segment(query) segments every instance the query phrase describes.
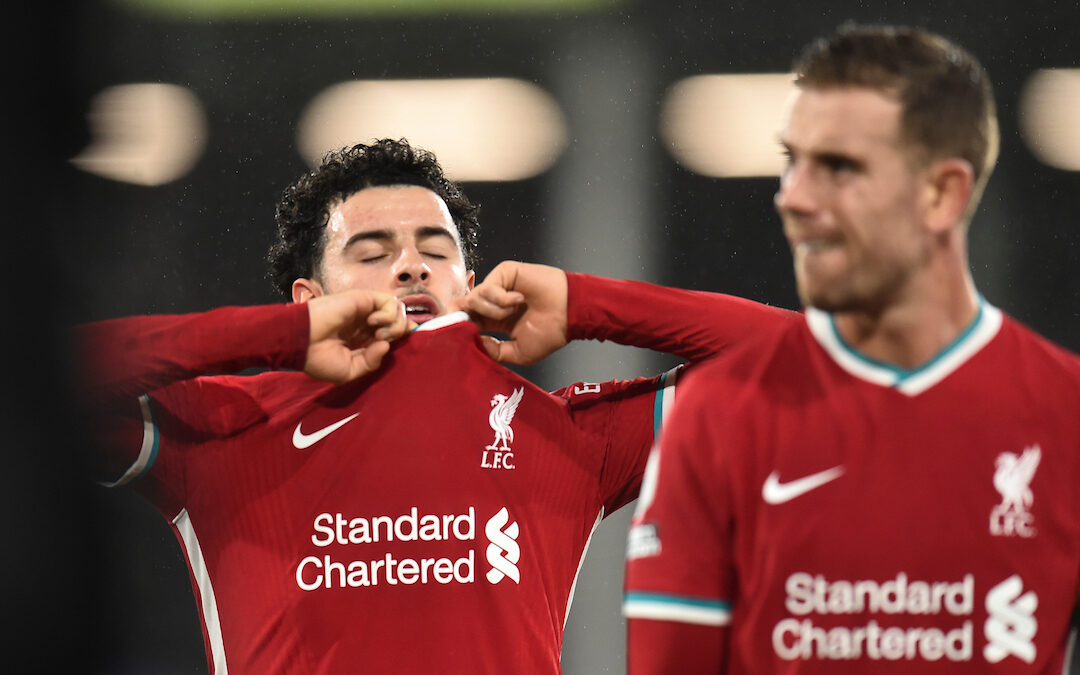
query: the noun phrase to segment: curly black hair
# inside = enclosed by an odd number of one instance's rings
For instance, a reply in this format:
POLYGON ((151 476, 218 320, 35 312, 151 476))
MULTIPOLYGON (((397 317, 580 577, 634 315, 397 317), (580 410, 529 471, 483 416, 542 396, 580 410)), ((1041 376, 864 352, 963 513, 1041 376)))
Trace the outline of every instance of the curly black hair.
POLYGON ((321 263, 325 245, 325 230, 332 207, 368 186, 413 185, 430 189, 444 201, 459 232, 466 269, 475 269, 477 261, 478 207, 471 202, 456 183, 446 178, 434 154, 421 148, 411 146, 406 140, 380 139, 368 145, 360 144, 327 153, 319 167, 304 175, 284 190, 276 210, 277 239, 268 252, 269 276, 275 287, 284 297, 289 298, 293 281, 299 278, 312 278, 321 263))

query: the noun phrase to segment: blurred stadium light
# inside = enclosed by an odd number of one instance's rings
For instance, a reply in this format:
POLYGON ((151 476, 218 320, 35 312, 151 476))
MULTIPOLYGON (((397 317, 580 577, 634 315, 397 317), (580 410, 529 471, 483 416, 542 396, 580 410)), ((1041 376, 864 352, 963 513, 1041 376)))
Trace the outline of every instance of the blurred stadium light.
POLYGON ((381 80, 343 82, 327 89, 316 96, 302 114, 297 135, 300 152, 311 166, 316 166, 327 151, 379 138, 407 138, 409 142, 436 152, 448 175, 463 181, 509 181, 525 179, 541 173, 553 164, 566 145, 568 133, 564 114, 552 96, 538 86, 521 80, 503 78, 475 79, 381 80))
POLYGON ((202 105, 194 93, 188 89, 175 85, 150 83, 113 86, 101 91, 91 102, 88 117, 93 136, 90 145, 70 161, 79 168, 93 174, 119 181, 150 186, 168 183, 184 175, 195 165, 205 146, 207 133, 206 119, 202 105))
POLYGON ((436 13, 464 13, 507 14, 531 12, 580 11, 607 9, 623 4, 625 0, 113 0, 124 6, 149 13, 165 15, 175 18, 203 21, 208 18, 227 19, 255 19, 271 17, 300 17, 420 15, 436 13))
POLYGON ((660 125, 666 148, 679 164, 692 171, 712 177, 736 177, 777 176, 783 169, 783 159, 777 139, 781 127, 784 102, 793 90, 793 75, 784 73, 761 74, 700 75, 686 78, 677 82, 668 89, 662 102, 660 125))
POLYGON ((1080 172, 1080 69, 1042 69, 1034 72, 1027 80, 1021 92, 1019 118, 1022 137, 1030 150, 1043 163, 1056 168, 1080 172))

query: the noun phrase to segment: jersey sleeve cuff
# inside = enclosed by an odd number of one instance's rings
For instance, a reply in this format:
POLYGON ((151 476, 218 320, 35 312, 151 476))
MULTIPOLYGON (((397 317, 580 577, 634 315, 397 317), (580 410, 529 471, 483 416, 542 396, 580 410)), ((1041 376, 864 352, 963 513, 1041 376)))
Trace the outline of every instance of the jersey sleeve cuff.
POLYGON ((712 626, 726 626, 730 624, 731 614, 731 604, 725 600, 700 598, 671 594, 634 591, 628 591, 624 597, 623 612, 627 618, 661 620, 712 626))
POLYGON ((143 395, 138 398, 143 422, 143 437, 139 453, 135 460, 120 478, 111 482, 104 481, 99 484, 109 488, 125 485, 134 481, 149 472, 155 462, 160 444, 160 433, 154 417, 152 404, 148 395, 143 395))
POLYGON ((294 303, 289 306, 288 319, 290 330, 285 337, 285 343, 281 352, 281 361, 273 367, 297 370, 303 370, 307 359, 307 352, 310 341, 310 324, 309 309, 306 303, 294 303))

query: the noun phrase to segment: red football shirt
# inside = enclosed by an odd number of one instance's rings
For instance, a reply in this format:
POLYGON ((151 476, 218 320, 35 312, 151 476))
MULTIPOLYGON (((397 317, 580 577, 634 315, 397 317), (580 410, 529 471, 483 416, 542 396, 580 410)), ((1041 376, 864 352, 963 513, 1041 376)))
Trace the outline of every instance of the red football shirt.
POLYGON ((726 627, 726 673, 940 672, 945 673, 1060 673, 1070 644, 1069 619, 1076 600, 1080 550, 1080 363, 1076 357, 1038 337, 983 302, 978 319, 958 340, 925 366, 908 371, 866 359, 843 343, 829 315, 810 309, 804 321, 788 323, 749 348, 688 374, 646 475, 630 539, 625 613, 632 618, 726 627))
MULTIPOLYGON (((664 378, 576 385, 550 395, 489 359, 479 344, 477 328, 461 314, 430 322, 396 344, 379 373, 345 386, 331 386, 294 371, 184 379, 142 397, 146 439, 125 477, 167 517, 180 540, 190 568, 214 672, 336 672, 558 673, 563 625, 581 558, 599 519, 635 498, 653 433, 654 415, 664 378)), ((227 310, 203 321, 235 323, 227 310)))

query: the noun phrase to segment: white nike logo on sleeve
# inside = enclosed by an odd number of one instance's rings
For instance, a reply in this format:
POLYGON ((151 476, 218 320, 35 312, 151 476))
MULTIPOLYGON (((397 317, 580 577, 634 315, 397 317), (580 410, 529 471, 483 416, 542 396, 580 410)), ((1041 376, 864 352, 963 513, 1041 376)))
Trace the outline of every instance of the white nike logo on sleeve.
POLYGON ((354 414, 310 434, 304 434, 301 430, 301 425, 299 422, 292 437, 292 442, 295 448, 301 450, 308 448, 324 438, 338 429, 358 416, 359 412, 354 414))
POLYGON ((767 478, 762 489, 762 497, 767 504, 782 504, 817 488, 837 478, 844 473, 844 469, 841 465, 785 483, 780 483, 778 472, 774 471, 767 478))

